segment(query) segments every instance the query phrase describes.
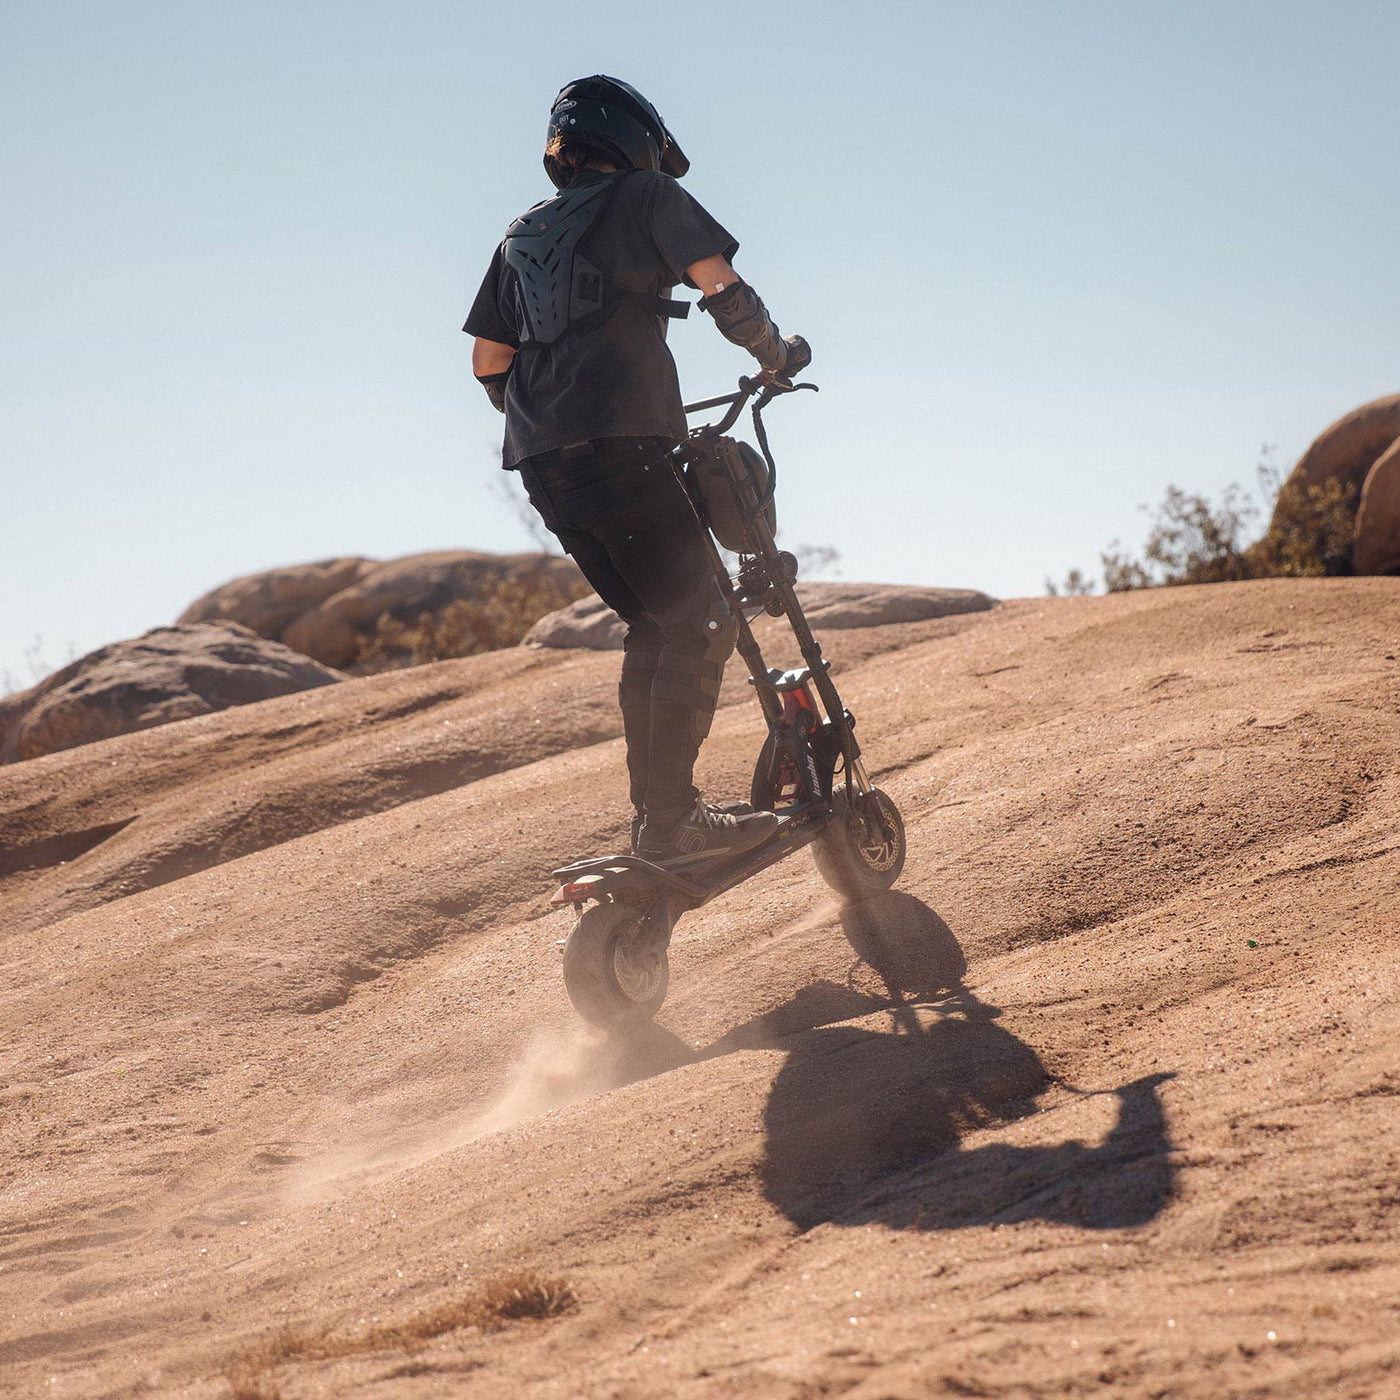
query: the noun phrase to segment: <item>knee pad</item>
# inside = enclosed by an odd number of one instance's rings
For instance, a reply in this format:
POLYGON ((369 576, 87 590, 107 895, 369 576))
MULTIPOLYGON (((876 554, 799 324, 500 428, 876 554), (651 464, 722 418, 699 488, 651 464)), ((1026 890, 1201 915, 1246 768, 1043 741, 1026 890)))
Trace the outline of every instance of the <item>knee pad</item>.
POLYGON ((739 629, 726 601, 722 597, 718 597, 704 620, 704 625, 706 640, 705 659, 717 663, 722 668, 737 644, 739 629))
POLYGON ((692 734, 697 742, 707 735, 719 695, 725 664, 737 641, 739 628, 717 586, 698 599, 703 607, 690 607, 682 618, 670 614, 660 622, 667 641, 659 656, 651 696, 686 706, 692 711, 692 734))
POLYGON ((696 655, 711 654, 720 661, 727 659, 737 640, 738 629, 727 603, 713 577, 708 574, 680 604, 654 615, 661 640, 663 654, 675 652, 696 655))

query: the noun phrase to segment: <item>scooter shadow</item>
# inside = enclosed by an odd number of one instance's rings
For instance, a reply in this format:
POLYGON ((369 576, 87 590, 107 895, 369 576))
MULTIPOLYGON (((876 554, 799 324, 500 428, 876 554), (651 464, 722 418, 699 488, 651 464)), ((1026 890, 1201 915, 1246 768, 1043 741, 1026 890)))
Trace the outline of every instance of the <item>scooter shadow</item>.
MULTIPOLYGON (((1116 1122, 1096 1146, 1073 1140, 1024 1146, 995 1141, 971 1150, 961 1147, 966 1135, 1038 1113, 1037 1100, 1054 1082, 1034 1050, 1000 1024, 1001 1009, 979 999, 963 982, 967 965, 955 938, 940 916, 909 894, 893 893, 841 911, 842 925, 854 950, 885 982, 890 999, 859 998, 890 1016, 889 1031, 828 1022, 797 1036, 771 1088, 764 1115, 765 1150, 760 1172, 765 1197, 800 1229, 827 1222, 848 1226, 879 1222, 891 1228, 946 1229, 1035 1219, 1093 1229, 1119 1229, 1145 1224, 1161 1212, 1173 1195, 1175 1176, 1169 1127, 1157 1088, 1170 1074, 1153 1074, 1110 1091, 1117 1101, 1116 1122)), ((772 1029, 782 1025, 785 1007, 761 1019, 772 1029)))
POLYGON ((616 1077, 625 1083, 743 1049, 784 1048, 788 1055, 771 1086, 764 1111, 764 1149, 759 1174, 764 1197, 801 1230, 823 1223, 932 1230, 1037 1220, 1098 1230, 1131 1228, 1149 1222, 1164 1209, 1176 1189, 1173 1144, 1158 1087, 1172 1075, 1155 1073, 1106 1092, 1116 1099, 1116 1119, 1102 1141, 1019 1145, 996 1141, 968 1150, 961 1145, 970 1133, 1009 1125, 1041 1111, 1038 1099, 1056 1084, 1035 1051, 1001 1024, 1001 1009, 978 998, 965 984, 966 961, 954 934, 935 912, 911 894, 893 892, 840 911, 841 926, 855 953, 885 983, 886 997, 824 980, 800 989, 788 1002, 734 1028, 702 1050, 692 1048, 661 1026, 638 1027, 626 1037, 616 1077), (887 1014, 889 1029, 849 1023, 887 1014))

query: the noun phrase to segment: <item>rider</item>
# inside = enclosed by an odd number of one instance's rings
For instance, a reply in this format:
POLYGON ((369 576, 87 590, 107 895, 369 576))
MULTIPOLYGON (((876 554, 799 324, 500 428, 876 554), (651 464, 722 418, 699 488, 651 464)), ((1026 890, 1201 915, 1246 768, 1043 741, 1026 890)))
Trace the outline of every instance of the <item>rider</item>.
POLYGON ((463 329, 474 337, 473 371, 505 419, 503 467, 519 470, 531 503, 598 593, 627 623, 619 691, 632 799, 634 850, 655 858, 745 850, 765 840, 777 826, 774 814, 722 812, 700 800, 692 769, 715 712, 725 663, 738 634, 710 565, 697 518, 665 455, 687 435, 676 369, 665 342, 666 317, 686 315, 688 305, 667 300, 677 281, 704 293, 699 303, 726 338, 753 353, 767 378, 782 382, 809 363, 810 351, 801 336, 782 338, 758 296, 730 265, 739 243, 676 183, 690 164, 652 105, 630 85, 598 74, 566 85, 551 107, 544 166, 559 194, 531 208, 510 226, 494 257, 463 329))

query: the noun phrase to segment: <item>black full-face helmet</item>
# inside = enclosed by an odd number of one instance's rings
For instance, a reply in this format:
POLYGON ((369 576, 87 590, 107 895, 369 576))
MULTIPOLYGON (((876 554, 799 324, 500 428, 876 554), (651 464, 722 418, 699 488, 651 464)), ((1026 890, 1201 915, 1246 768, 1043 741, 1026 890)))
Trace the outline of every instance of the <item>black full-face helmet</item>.
MULTIPOLYGON (((557 136, 586 138, 612 153, 620 168, 659 170, 678 179, 690 168, 688 160, 652 104, 631 85, 601 74, 570 82, 558 94, 551 109, 546 142, 557 136)), ((573 172, 546 154, 543 163, 555 188, 562 188, 573 172)))

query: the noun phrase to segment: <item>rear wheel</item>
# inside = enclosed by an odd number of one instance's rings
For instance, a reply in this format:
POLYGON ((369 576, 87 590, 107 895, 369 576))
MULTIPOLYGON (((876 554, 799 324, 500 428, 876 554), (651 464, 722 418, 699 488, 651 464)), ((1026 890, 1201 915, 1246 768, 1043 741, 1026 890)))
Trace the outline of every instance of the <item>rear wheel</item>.
POLYGON ((848 900, 859 901, 891 889, 903 869, 906 853, 904 825, 898 809, 886 793, 875 787, 866 795, 843 785, 832 795, 836 816, 811 845, 815 864, 824 881, 848 900))
POLYGON ((669 965, 665 942, 647 927, 638 909, 615 903, 592 904, 584 911, 568 937, 564 950, 564 979, 571 1002, 582 1018, 599 1027, 612 1028, 627 1022, 651 1020, 664 1001, 669 983, 669 965))

